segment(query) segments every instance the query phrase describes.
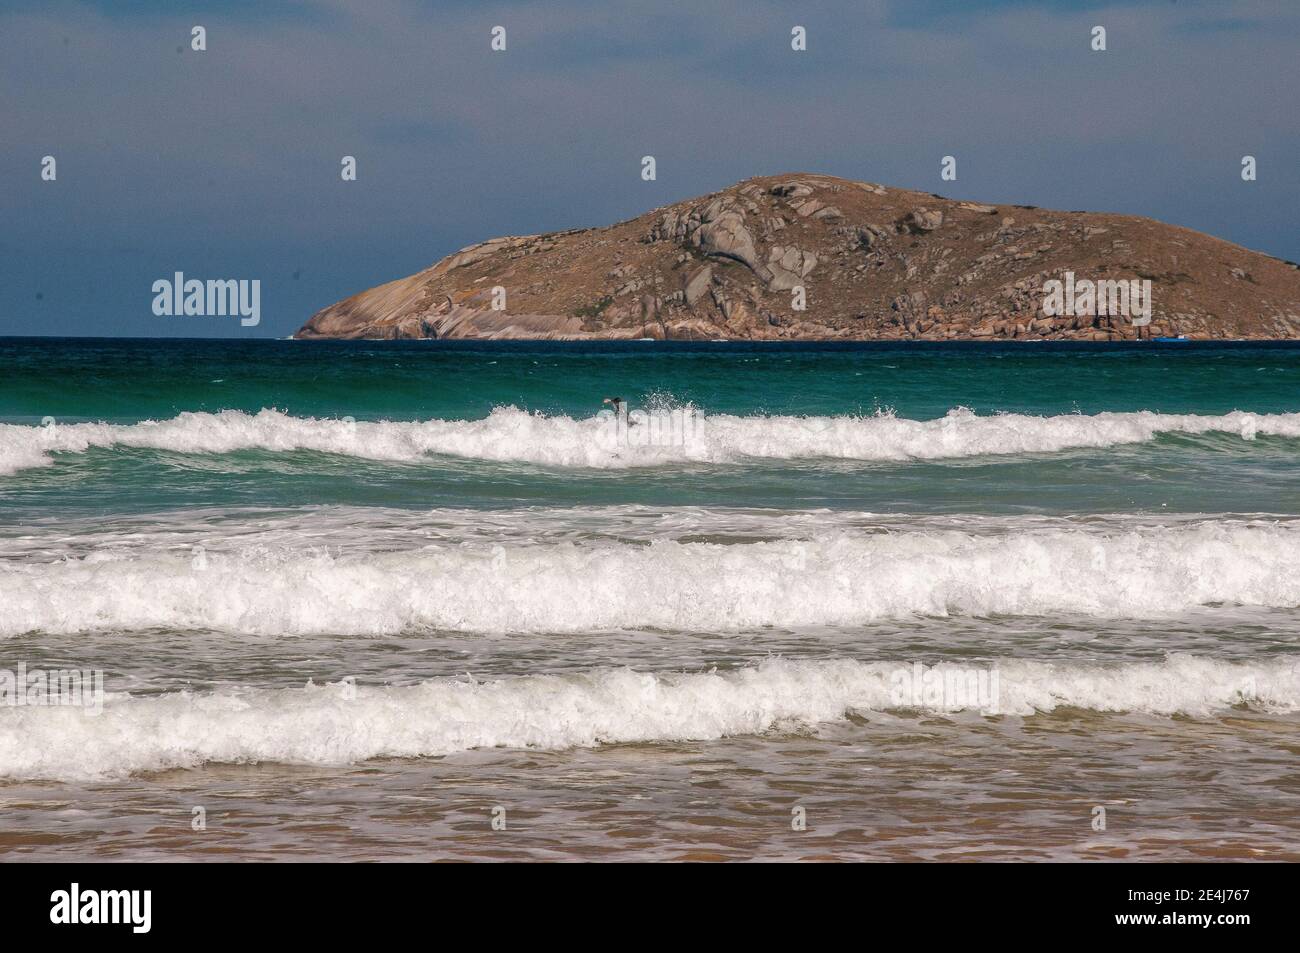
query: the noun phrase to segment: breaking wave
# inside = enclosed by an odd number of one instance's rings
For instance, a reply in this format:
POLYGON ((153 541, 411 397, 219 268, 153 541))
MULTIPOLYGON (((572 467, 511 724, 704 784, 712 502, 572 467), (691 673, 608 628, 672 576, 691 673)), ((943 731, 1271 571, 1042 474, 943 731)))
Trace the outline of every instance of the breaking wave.
POLYGON ((696 741, 777 731, 800 731, 859 712, 910 710, 1025 715, 1068 707, 1107 712, 1205 716, 1243 704, 1255 710, 1289 712, 1300 706, 1300 661, 1243 663, 1176 655, 1161 661, 1108 664, 1005 660, 968 667, 944 663, 929 669, 897 662, 773 660, 728 671, 652 674, 622 669, 599 669, 568 675, 524 675, 485 681, 445 677, 407 686, 333 685, 138 696, 108 694, 100 712, 70 708, 14 708, 0 716, 0 777, 29 779, 91 779, 214 763, 280 762, 332 765, 382 758, 429 757, 488 747, 561 749, 610 743, 696 741), (926 680, 938 690, 916 690, 926 680))
POLYGON ((0 424, 0 475, 52 463, 52 454, 84 452, 93 447, 145 448, 195 454, 221 454, 245 450, 325 452, 379 461, 416 462, 433 455, 559 467, 620 468, 695 462, 717 464, 766 459, 832 458, 869 461, 933 460, 987 455, 1051 452, 1077 448, 1101 448, 1149 441, 1162 434, 1234 433, 1248 440, 1258 435, 1300 437, 1300 413, 1273 414, 1173 415, 1145 412, 1041 417, 1017 414, 979 416, 961 407, 938 419, 919 421, 890 415, 818 417, 704 415, 690 406, 637 417, 631 427, 606 414, 584 419, 529 413, 513 407, 497 408, 485 419, 402 422, 293 417, 277 410, 183 413, 169 420, 126 424, 84 423, 31 426, 0 424))
POLYGON ((420 547, 357 552, 347 546, 298 547, 232 540, 192 551, 189 546, 97 549, 89 554, 0 560, 0 635, 170 628, 275 635, 340 634, 368 635, 418 631, 565 633, 653 628, 680 631, 735 631, 768 626, 851 625, 923 615, 1050 616, 1066 613, 1108 618, 1152 618, 1219 604, 1279 608, 1300 607, 1300 523, 1218 519, 1161 526, 1008 528, 994 534, 952 529, 831 530, 814 523, 805 537, 736 542, 602 539, 434 542, 420 547))

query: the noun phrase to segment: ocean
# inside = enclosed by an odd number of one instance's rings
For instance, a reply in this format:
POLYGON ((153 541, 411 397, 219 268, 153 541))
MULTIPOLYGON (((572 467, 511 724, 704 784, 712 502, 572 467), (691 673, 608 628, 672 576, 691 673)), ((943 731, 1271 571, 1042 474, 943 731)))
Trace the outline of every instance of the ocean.
POLYGON ((1300 860, 1300 344, 322 342, 4 338, 0 342, 0 851, 3 859, 1300 860), (86 673, 80 696, 35 689, 32 673, 86 673))

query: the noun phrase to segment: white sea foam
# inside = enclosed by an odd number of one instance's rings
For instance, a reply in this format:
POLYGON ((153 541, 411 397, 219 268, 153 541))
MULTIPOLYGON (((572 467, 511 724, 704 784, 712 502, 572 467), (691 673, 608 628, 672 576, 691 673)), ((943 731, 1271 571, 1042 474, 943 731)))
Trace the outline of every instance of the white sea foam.
POLYGON ((922 615, 1054 616, 1065 613, 1104 618, 1154 618, 1217 604, 1281 608, 1300 607, 1300 523, 1222 519, 1121 528, 1106 522, 1090 528, 1013 521, 997 532, 938 529, 814 529, 802 538, 722 542, 665 539, 648 543, 597 538, 579 541, 449 542, 383 550, 213 542, 196 555, 188 545, 161 551, 148 547, 107 548, 84 555, 0 559, 0 635, 164 628, 265 634, 385 634, 423 630, 562 633, 643 628, 694 631, 734 631, 768 626, 851 625, 922 615))
MULTIPOLYGON (((807 661, 775 659, 730 671, 655 674, 605 668, 569 675, 524 675, 488 681, 442 678, 407 686, 335 685, 144 696, 110 695, 101 715, 52 707, 0 709, 0 777, 31 779, 93 779, 209 763, 282 762, 330 765, 393 757, 428 757, 494 746, 560 749, 606 743, 686 741, 799 730, 845 718, 848 713, 908 710, 972 711, 970 704, 916 701, 898 693, 916 673, 915 664, 845 660, 807 661)), ((1260 711, 1293 712, 1300 706, 1300 663, 1295 660, 1244 663, 1177 655, 1160 662, 1050 663, 1011 659, 982 663, 975 669, 997 674, 995 704, 974 709, 980 714, 1029 715, 1065 707, 1103 711, 1205 717, 1241 704, 1260 711)), ((972 668, 944 663, 930 670, 942 677, 969 678, 972 668)))
POLYGON ((81 423, 43 427, 0 424, 0 475, 50 463, 57 453, 82 453, 93 447, 145 448, 195 454, 219 454, 252 449, 282 452, 308 450, 390 462, 415 462, 434 455, 559 467, 620 468, 694 462, 718 464, 758 459, 832 458, 873 461, 925 460, 1108 447, 1148 441, 1163 433, 1228 433, 1250 440, 1261 434, 1300 438, 1300 413, 1275 414, 1173 415, 1148 412, 1041 417, 1016 414, 980 416, 959 408, 935 420, 918 421, 888 415, 823 417, 702 415, 688 406, 653 416, 639 426, 619 428, 608 415, 585 418, 532 414, 512 407, 496 409, 483 419, 401 422, 303 418, 265 409, 254 415, 230 410, 214 413, 183 413, 169 420, 133 424, 81 423))

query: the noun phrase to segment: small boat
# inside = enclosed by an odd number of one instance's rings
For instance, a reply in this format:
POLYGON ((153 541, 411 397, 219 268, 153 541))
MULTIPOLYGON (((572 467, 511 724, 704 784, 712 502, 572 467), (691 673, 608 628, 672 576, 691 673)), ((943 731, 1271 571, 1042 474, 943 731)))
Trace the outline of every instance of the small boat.
POLYGON ((1177 336, 1160 336, 1152 338, 1151 340, 1156 343, 1178 343, 1187 342, 1191 339, 1184 335, 1179 335, 1177 336))

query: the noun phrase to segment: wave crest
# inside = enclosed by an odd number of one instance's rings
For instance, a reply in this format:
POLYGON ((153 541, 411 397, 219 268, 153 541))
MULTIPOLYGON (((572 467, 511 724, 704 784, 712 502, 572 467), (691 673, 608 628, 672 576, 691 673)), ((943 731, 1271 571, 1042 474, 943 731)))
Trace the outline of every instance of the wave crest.
POLYGON ((281 762, 332 765, 379 758, 440 756, 475 748, 495 747, 561 749, 610 743, 692 741, 793 730, 840 720, 850 713, 917 709, 1024 715, 1070 707, 1099 711, 1204 716, 1242 704, 1264 711, 1295 711, 1300 704, 1300 663, 1284 660, 1252 664, 1175 655, 1164 661, 1104 665, 1006 660, 969 667, 944 663, 926 670, 942 680, 997 674, 992 706, 911 693, 918 667, 896 662, 774 660, 728 671, 652 674, 622 669, 599 669, 571 675, 524 675, 488 681, 442 678, 408 686, 371 687, 339 684, 293 689, 223 690, 213 693, 175 693, 158 696, 111 695, 98 716, 68 708, 18 708, 0 721, 0 776, 27 779, 93 779, 210 763, 281 762))
POLYGON ((298 549, 261 544, 165 552, 107 550, 45 562, 0 562, 0 635, 167 628, 267 634, 386 634, 417 630, 556 633, 649 628, 692 631, 734 631, 766 626, 853 625, 920 615, 989 615, 1050 616, 1065 613, 1114 618, 1151 618, 1217 604, 1283 608, 1300 607, 1300 524, 1214 520, 1127 529, 1017 529, 990 535, 956 530, 814 531, 805 538, 729 543, 681 541, 438 542, 411 550, 352 553, 339 548, 298 549))
POLYGON ((1161 434, 1234 433, 1249 441, 1259 435, 1300 437, 1300 413, 1277 414, 1173 415, 1145 412, 1041 417, 1017 414, 980 416, 960 407, 935 420, 911 420, 890 415, 825 417, 705 415, 689 406, 636 416, 634 425, 621 424, 609 413, 585 419, 529 413, 513 407, 497 408, 480 420, 374 421, 295 417, 269 408, 253 414, 230 410, 213 413, 185 412, 172 419, 124 425, 101 423, 56 424, 41 427, 0 424, 0 475, 51 463, 53 453, 83 453, 91 448, 130 447, 198 454, 221 454, 253 449, 279 452, 314 451, 388 462, 416 462, 433 455, 559 467, 607 469, 689 463, 725 464, 752 459, 786 460, 828 458, 870 461, 934 460, 985 455, 1055 452, 1068 449, 1101 448, 1149 441, 1161 434))

